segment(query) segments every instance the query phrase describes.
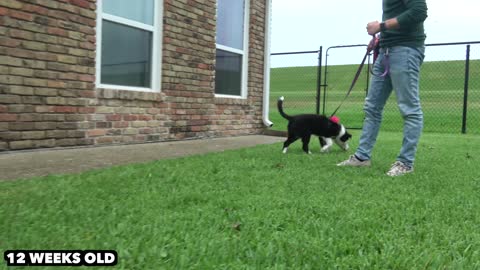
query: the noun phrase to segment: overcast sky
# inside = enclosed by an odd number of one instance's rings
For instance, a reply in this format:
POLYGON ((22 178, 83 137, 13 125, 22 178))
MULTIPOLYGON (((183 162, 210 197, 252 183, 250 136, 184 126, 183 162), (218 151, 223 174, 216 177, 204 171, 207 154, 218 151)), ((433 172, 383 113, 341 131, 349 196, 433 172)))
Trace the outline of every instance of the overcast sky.
MULTIPOLYGON (((368 43, 370 38, 366 32, 366 24, 371 21, 377 20, 381 21, 382 9, 382 0, 352 0, 348 1, 336 0, 272 0, 272 39, 271 48, 272 53, 317 50, 321 45, 325 50, 330 46, 368 43)), ((480 0, 427 0, 428 12, 428 17, 425 23, 427 38, 426 43, 437 43, 471 41, 480 41, 480 0)), ((365 48, 356 49, 346 49, 341 52, 333 49, 329 52, 329 63, 339 64, 354 63, 360 63, 365 48)), ((427 49, 427 60, 433 60, 454 59, 465 56, 465 46, 448 47, 427 49)), ((480 45, 474 45, 472 49, 472 57, 480 59, 480 45)), ((272 65, 275 65, 275 59, 272 59, 272 65)))

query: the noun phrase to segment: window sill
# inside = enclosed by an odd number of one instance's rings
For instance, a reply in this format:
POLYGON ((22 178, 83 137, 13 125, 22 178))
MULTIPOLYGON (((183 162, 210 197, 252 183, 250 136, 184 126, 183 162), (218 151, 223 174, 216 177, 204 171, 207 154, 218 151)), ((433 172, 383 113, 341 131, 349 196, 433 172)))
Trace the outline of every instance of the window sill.
POLYGON ((97 97, 103 99, 111 99, 128 100, 132 100, 155 101, 163 101, 165 96, 163 93, 159 92, 145 91, 146 92, 139 91, 135 91, 119 89, 107 89, 101 87, 96 89, 97 93, 97 97))
POLYGON ((220 94, 215 94, 215 98, 231 99, 235 99, 246 100, 247 98, 243 96, 230 95, 220 94))
POLYGON ((101 84, 99 84, 97 82, 97 88, 103 89, 122 90, 128 91, 145 92, 153 92, 151 93, 160 92, 153 89, 144 87, 125 86, 119 85, 101 84))
POLYGON ((219 95, 215 95, 214 102, 215 104, 220 105, 250 105, 250 103, 248 99, 244 97, 237 96, 219 95))

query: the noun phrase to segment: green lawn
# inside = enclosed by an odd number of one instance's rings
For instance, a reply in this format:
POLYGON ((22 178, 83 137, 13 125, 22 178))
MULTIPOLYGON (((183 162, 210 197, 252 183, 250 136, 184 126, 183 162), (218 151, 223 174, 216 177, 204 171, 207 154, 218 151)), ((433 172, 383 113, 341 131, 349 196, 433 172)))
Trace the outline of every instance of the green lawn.
MULTIPOLYGON (((334 165, 351 155, 336 148, 329 154, 320 154, 316 139, 311 142, 312 155, 303 154, 299 141, 292 145, 287 155, 281 154, 281 143, 233 151, 98 170, 76 175, 53 176, 10 182, 0 182, 0 245, 1 249, 116 249, 119 255, 119 265, 108 269, 480 269, 480 176, 478 165, 480 154, 480 137, 470 135, 424 134, 419 146, 415 173, 398 178, 390 178, 384 175, 400 147, 401 137, 399 133, 381 132, 371 168, 339 168, 334 165)), ((354 132, 352 150, 358 141, 358 132, 354 132)))
MULTIPOLYGON (((440 61, 438 62, 427 62, 422 66, 421 79, 421 98, 425 121, 425 132, 460 133, 462 126, 463 98, 464 90, 464 61, 440 61)), ((301 113, 315 113, 315 109, 317 73, 317 67, 289 67, 271 69, 271 96, 270 118, 275 124, 273 128, 277 130, 286 130, 286 121, 277 113, 276 102, 279 96, 285 96, 285 111, 292 114, 301 113)), ((328 83, 325 113, 329 116, 343 99, 359 66, 355 65, 328 66, 328 83)), ((365 70, 351 94, 339 111, 338 115, 347 127, 361 127, 364 118, 363 107, 367 86, 365 70)), ((467 132, 480 135, 480 60, 472 60, 470 64, 470 86, 467 116, 468 121, 467 132)), ((383 130, 397 131, 402 129, 402 121, 397 108, 394 94, 392 94, 384 114, 383 130)), ((323 112, 323 89, 322 87, 321 100, 322 105, 321 110, 323 112)))

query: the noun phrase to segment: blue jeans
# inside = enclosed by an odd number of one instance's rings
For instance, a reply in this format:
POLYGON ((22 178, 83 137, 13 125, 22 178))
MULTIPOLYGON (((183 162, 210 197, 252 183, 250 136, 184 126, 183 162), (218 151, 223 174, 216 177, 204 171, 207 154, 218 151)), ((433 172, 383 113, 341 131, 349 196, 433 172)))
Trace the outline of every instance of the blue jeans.
MULTIPOLYGON (((364 109, 366 116, 363 126, 362 134, 359 142, 359 146, 355 154, 359 159, 366 160, 371 159, 371 154, 376 141, 382 120, 384 107, 392 91, 395 90, 398 106, 401 114, 404 120, 403 141, 397 160, 403 162, 408 166, 413 167, 416 150, 423 127, 423 114, 420 102, 419 91, 419 79, 420 67, 423 62, 425 49, 424 47, 418 47, 416 48, 399 46, 397 47, 392 47, 388 49, 389 65, 389 73, 384 77, 373 75, 365 102, 364 109)), ((373 68, 375 74, 382 74, 385 69, 383 62, 386 50, 382 48, 373 68)))

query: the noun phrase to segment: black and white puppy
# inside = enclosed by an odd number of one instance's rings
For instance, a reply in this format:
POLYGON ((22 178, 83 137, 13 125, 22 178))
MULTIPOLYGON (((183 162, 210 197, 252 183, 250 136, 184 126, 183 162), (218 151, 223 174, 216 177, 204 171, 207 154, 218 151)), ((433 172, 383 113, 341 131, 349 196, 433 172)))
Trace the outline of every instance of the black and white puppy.
POLYGON ((344 126, 335 122, 323 115, 309 114, 304 114, 292 116, 286 114, 283 110, 283 102, 284 98, 283 96, 279 98, 277 105, 281 116, 288 120, 288 137, 283 146, 283 153, 287 153, 289 145, 301 138, 303 143, 303 151, 310 154, 309 145, 311 135, 315 135, 319 137, 321 148, 321 152, 325 152, 329 151, 334 142, 346 151, 349 147, 347 141, 353 136, 349 134, 344 126))

